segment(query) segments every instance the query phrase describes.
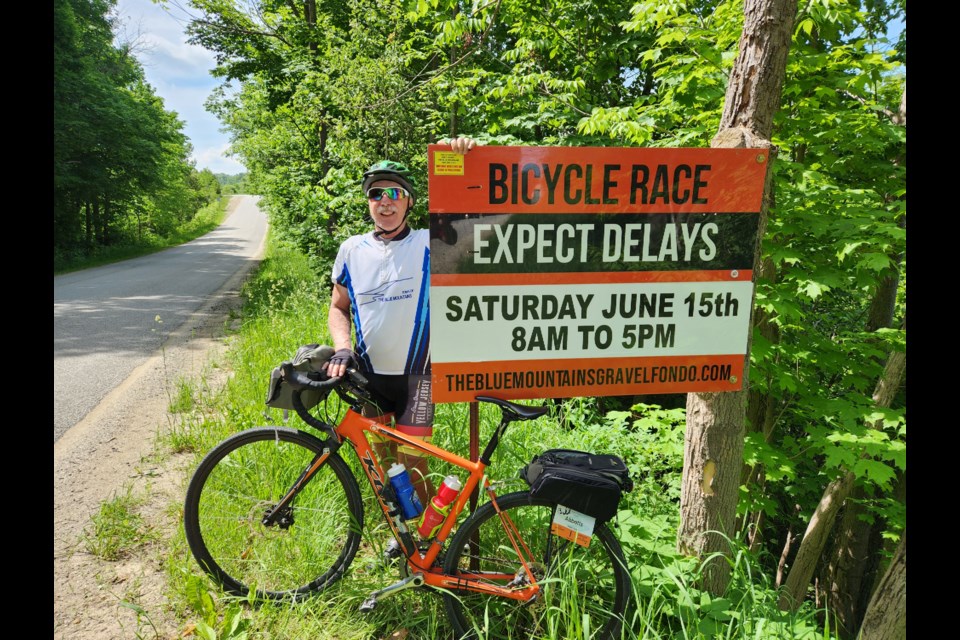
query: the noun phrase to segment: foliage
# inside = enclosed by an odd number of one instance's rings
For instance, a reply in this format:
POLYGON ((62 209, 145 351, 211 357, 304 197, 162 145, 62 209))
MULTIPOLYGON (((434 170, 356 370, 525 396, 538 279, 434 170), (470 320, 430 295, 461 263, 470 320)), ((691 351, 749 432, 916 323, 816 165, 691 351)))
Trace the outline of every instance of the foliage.
MULTIPOLYGON (((850 470, 869 493, 890 494, 896 471, 905 471, 905 404, 900 400, 890 409, 878 409, 872 396, 889 354, 904 350, 904 300, 901 295, 890 312, 887 328, 875 326, 870 314, 887 281, 900 279, 905 272, 905 131, 892 116, 905 89, 891 50, 882 49, 882 41, 863 36, 892 5, 861 11, 837 3, 824 13, 814 5, 799 17, 774 142, 782 149, 775 165, 777 190, 763 249, 777 277, 757 282, 757 305, 780 336, 775 343, 756 333, 752 354, 751 385, 773 403, 776 418, 766 439, 753 435, 747 438, 746 463, 762 465, 766 472, 766 494, 741 502, 740 511, 763 509, 780 528, 789 521, 789 504, 802 504, 801 519, 810 514, 828 481, 850 470)), ((905 525, 901 515, 870 499, 868 507, 885 512, 885 527, 895 533, 905 525)))
POLYGON ((220 199, 200 208, 191 219, 173 229, 164 238, 152 233, 146 233, 137 241, 131 240, 109 246, 95 246, 88 249, 82 247, 54 252, 54 274, 60 274, 134 258, 152 253, 193 240, 213 230, 222 223, 226 213, 228 199, 220 199))
POLYGON ((96 255, 101 248, 135 244, 150 244, 155 236, 162 241, 193 217, 199 208, 217 200, 221 192, 209 170, 197 171, 188 160, 192 148, 182 132, 183 124, 146 83, 142 67, 134 57, 135 45, 127 41, 114 45, 114 0, 56 0, 54 4, 54 171, 53 247, 55 268, 96 255))
POLYGON ((608 411, 600 422, 581 422, 575 426, 577 434, 586 438, 579 447, 588 450, 617 451, 621 453, 637 485, 638 496, 644 501, 637 505, 644 515, 667 514, 674 515, 679 504, 684 441, 685 411, 681 409, 664 409, 658 406, 641 403, 636 405, 629 411, 608 411))
POLYGON ((246 640, 248 636, 247 630, 250 625, 250 619, 244 616, 243 611, 237 602, 224 605, 222 615, 214 600, 214 595, 210 592, 203 589, 198 582, 194 582, 194 608, 202 614, 202 618, 194 623, 192 628, 195 635, 203 640, 246 640))
POLYGON ((219 173, 213 174, 220 186, 223 195, 227 195, 248 194, 252 193, 247 173, 243 173, 235 175, 231 175, 219 173))
POLYGON ((763 561, 734 540, 728 540, 730 551, 727 557, 731 567, 731 582, 725 593, 717 597, 699 588, 701 571, 707 562, 679 555, 674 546, 677 524, 675 515, 652 517, 629 511, 622 511, 619 517, 619 536, 629 558, 643 559, 633 567, 636 609, 633 631, 637 637, 664 638, 770 638, 824 640, 834 637, 817 619, 817 612, 807 605, 794 613, 780 611, 777 606, 777 592, 763 568, 763 561))
POLYGON ((193 409, 196 403, 192 393, 191 385, 185 380, 181 378, 177 380, 175 393, 171 397, 168 407, 168 412, 173 414, 178 413, 184 413, 193 409))

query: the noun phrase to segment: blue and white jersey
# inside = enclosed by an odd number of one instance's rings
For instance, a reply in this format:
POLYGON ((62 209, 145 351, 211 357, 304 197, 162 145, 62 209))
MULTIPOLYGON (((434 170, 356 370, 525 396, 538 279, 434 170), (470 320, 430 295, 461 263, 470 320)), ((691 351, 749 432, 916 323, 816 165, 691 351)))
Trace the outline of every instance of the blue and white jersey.
POLYGON ((428 230, 412 230, 404 238, 385 242, 375 237, 373 232, 348 238, 340 247, 332 271, 332 280, 348 290, 357 342, 356 349, 366 371, 389 375, 430 374, 429 314, 430 251, 428 230))

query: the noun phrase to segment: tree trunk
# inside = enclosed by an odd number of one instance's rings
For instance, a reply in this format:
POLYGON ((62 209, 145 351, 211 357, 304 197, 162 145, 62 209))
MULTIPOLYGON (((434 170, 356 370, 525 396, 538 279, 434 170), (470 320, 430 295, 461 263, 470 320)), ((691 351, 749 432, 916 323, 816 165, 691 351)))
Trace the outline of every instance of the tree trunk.
MULTIPOLYGON (((841 637, 850 639, 860 626, 866 605, 865 598, 861 596, 866 591, 865 584, 871 580, 876 563, 870 561, 878 550, 878 544, 880 523, 872 523, 865 518, 867 509, 861 504, 860 499, 867 497, 861 488, 857 488, 844 508, 842 518, 835 536, 835 541, 825 568, 822 583, 826 592, 826 606, 832 612, 840 630, 841 637)), ((892 326, 894 321, 895 302, 899 279, 897 273, 881 281, 872 299, 867 321, 867 331, 875 331, 892 326)))
MULTIPOLYGON (((778 588, 783 584, 784 571, 793 541, 797 538, 793 531, 793 526, 789 524, 782 548, 775 576, 775 587, 778 588)), ((795 511, 799 512, 801 506, 795 505, 795 511)))
POLYGON ((760 140, 769 140, 772 134, 773 119, 781 100, 781 92, 797 7, 797 0, 746 0, 744 4, 744 27, 739 44, 738 56, 731 73, 725 97, 724 111, 721 118, 719 130, 738 128, 744 129, 760 140))
MULTIPOLYGON (((825 546, 838 511, 852 490, 855 478, 852 472, 847 472, 829 484, 809 523, 793 564, 789 572, 784 590, 781 594, 779 605, 782 610, 796 610, 802 602, 825 546)), ((877 407, 889 407, 902 379, 905 369, 905 353, 895 352, 889 356, 887 364, 874 392, 873 399, 877 407)))
POLYGON ((94 226, 92 210, 90 201, 86 201, 84 204, 85 220, 85 227, 86 245, 88 248, 93 246, 94 242, 94 226))
MULTIPOLYGON (((677 549, 684 554, 703 558, 715 552, 729 556, 731 551, 728 538, 734 538, 737 500, 742 462, 745 393, 715 393, 711 394, 689 394, 687 401, 687 420, 684 455, 684 470, 681 489, 681 523, 677 549)), ((722 593, 729 579, 729 565, 724 558, 716 557, 704 570, 704 588, 716 594, 722 593)))
POLYGON ((871 305, 869 309, 866 330, 873 331, 891 326, 894 318, 896 298, 899 280, 898 273, 884 279, 880 284, 871 301, 871 305))
MULTIPOLYGON (((320 120, 318 124, 318 150, 321 161, 320 172, 321 179, 327 176, 330 169, 329 155, 327 151, 329 132, 329 125, 326 116, 326 109, 322 109, 320 115, 320 120)), ((332 233, 333 229, 330 225, 328 220, 328 232, 332 233)))
POLYGON ((94 226, 94 237, 97 244, 104 245, 104 227, 102 223, 100 210, 99 197, 95 195, 92 205, 92 215, 94 226))
POLYGON ((103 239, 102 243, 106 246, 113 244, 114 236, 113 210, 111 206, 111 201, 105 198, 101 208, 101 222, 103 229, 103 239))
MULTIPOLYGON (((729 554, 730 548, 725 539, 735 537, 735 514, 741 474, 747 394, 745 390, 737 392, 689 394, 687 400, 687 423, 677 548, 683 553, 703 558, 714 551, 729 554)), ((718 134, 710 144, 715 148, 771 148, 772 122, 779 104, 797 5, 796 0, 746 0, 744 7, 744 28, 740 39, 738 56, 730 77, 718 134)), ((714 594, 723 593, 729 581, 729 563, 718 557, 705 571, 703 587, 714 594)), ((767 182, 760 216, 754 264, 759 267, 760 242, 765 231, 769 200, 771 174, 768 163, 767 182)), ((744 371, 745 388, 749 362, 748 358, 744 371)))
POLYGON ((866 497, 863 487, 855 487, 843 509, 835 534, 835 541, 825 566, 820 584, 825 593, 826 606, 842 638, 851 638, 860 625, 862 613, 859 603, 862 586, 870 564, 867 560, 871 557, 872 525, 861 518, 867 511, 860 501, 866 497))
POLYGON ((817 507, 808 524, 796 556, 789 571, 784 589, 780 594, 779 607, 783 610, 796 610, 803 601, 809 584, 832 529, 837 514, 854 485, 855 477, 853 473, 848 472, 828 485, 817 507))
POLYGON ((859 640, 905 640, 906 636, 906 531, 904 531, 897 550, 877 590, 868 605, 859 636, 859 640))
MULTIPOLYGON (((885 561, 881 561, 878 570, 874 572, 871 585, 868 589, 864 590, 866 594, 861 608, 865 612, 870 598, 877 590, 885 572, 887 567, 885 561)), ((905 506, 906 502, 906 475, 905 471, 898 471, 896 488, 894 492, 894 496, 896 500, 905 506)), ((881 545, 882 553, 893 555, 895 552, 895 546, 889 540, 884 540, 881 545)))
MULTIPOLYGON (((903 352, 894 352, 889 357, 880 381, 875 390, 873 397, 875 404, 879 407, 890 407, 893 399, 896 394, 904 375, 906 354, 903 352)), ((905 332, 905 320, 902 327, 905 332)))

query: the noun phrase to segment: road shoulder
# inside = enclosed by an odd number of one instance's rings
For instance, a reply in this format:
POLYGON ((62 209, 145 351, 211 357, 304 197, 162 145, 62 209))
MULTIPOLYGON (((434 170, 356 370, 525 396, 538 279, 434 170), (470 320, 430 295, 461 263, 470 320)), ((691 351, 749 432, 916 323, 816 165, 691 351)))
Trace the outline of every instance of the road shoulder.
POLYGON ((167 411, 181 381, 200 382, 214 390, 226 380, 227 368, 211 367, 228 348, 229 323, 238 316, 242 302, 238 292, 249 271, 235 275, 207 304, 167 338, 159 352, 141 366, 54 445, 54 637, 75 640, 99 640, 103 638, 141 637, 139 632, 156 627, 159 637, 174 637, 176 621, 165 611, 166 573, 164 555, 168 539, 180 524, 179 515, 168 508, 182 498, 184 465, 192 455, 175 456, 158 449, 158 437, 174 427, 176 419, 167 411), (83 540, 84 531, 92 531, 92 520, 102 504, 127 491, 141 501, 137 509, 148 529, 158 534, 160 542, 138 549, 134 557, 106 562, 87 552, 83 540), (147 613, 148 620, 123 603, 135 604, 147 613))

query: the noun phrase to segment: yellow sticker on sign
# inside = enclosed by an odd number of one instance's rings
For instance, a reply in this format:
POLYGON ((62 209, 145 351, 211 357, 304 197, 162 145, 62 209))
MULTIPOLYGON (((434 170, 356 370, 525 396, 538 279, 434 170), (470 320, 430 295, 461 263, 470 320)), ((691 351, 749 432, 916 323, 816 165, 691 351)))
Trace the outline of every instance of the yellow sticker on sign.
POLYGON ((464 156, 455 152, 445 151, 436 151, 434 154, 434 175, 443 175, 464 176, 464 156))

